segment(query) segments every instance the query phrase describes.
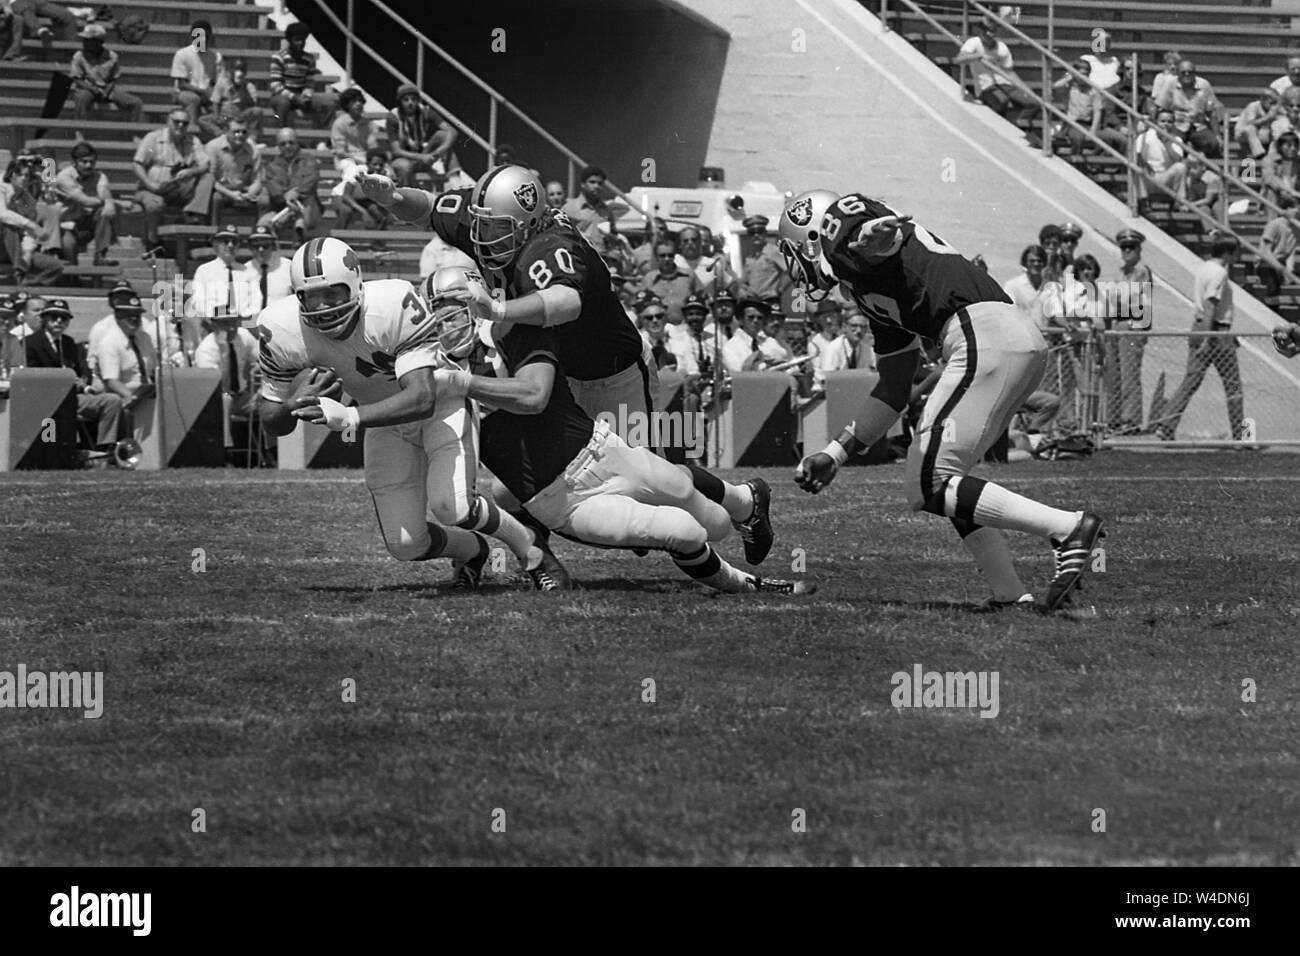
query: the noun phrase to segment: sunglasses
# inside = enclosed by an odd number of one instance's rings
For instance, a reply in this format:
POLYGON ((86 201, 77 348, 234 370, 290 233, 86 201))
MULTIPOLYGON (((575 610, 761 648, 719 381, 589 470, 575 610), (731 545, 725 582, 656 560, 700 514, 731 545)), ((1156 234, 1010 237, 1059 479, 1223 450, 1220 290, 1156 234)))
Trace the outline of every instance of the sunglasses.
POLYGON ((657 322, 662 321, 665 317, 667 313, 642 314, 642 319, 647 322, 657 322))
POLYGON ((1120 244, 1119 248, 1123 251, 1132 251, 1137 250, 1141 248, 1139 244, 1133 243, 1120 244))

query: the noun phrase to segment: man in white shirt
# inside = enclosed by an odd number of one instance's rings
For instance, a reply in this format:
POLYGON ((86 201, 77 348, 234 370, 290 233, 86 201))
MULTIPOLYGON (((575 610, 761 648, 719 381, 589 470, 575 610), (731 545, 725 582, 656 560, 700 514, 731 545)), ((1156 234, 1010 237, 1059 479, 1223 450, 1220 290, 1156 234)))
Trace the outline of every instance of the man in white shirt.
POLYGON ((1156 126, 1147 129, 1137 137, 1134 148, 1137 163, 1147 175, 1142 190, 1145 202, 1148 184, 1154 184, 1159 194, 1180 195, 1186 173, 1185 157, 1186 152, 1182 143, 1177 137, 1174 125, 1174 112, 1170 109, 1161 109, 1157 111, 1156 126))
POLYGON ((1239 242, 1231 234, 1211 232, 1211 257, 1197 268, 1194 280, 1195 317, 1188 343, 1188 362, 1184 379, 1166 408, 1164 418, 1157 423, 1156 434, 1163 440, 1171 440, 1175 434, 1182 415, 1192 396, 1200 386, 1210 365, 1218 371, 1224 389, 1233 440, 1245 440, 1244 417, 1244 402, 1237 355, 1238 340, 1230 336, 1197 336, 1196 332, 1224 332, 1230 330, 1234 318, 1233 293, 1230 272, 1239 250, 1239 242))
POLYGON ((121 296, 114 304, 114 326, 105 330, 97 342, 94 360, 106 391, 119 396, 122 400, 124 413, 130 414, 139 402, 154 395, 157 369, 157 353, 152 339, 142 331, 143 306, 138 296, 121 296))
POLYGON ((1023 270, 1021 274, 1007 281, 1004 285, 1004 289, 1023 316, 1041 331, 1048 327, 1044 311, 1044 301, 1047 290, 1044 290, 1044 272, 1047 262, 1047 253, 1041 245, 1032 245, 1023 250, 1020 262, 1023 270))
POLYGON ((214 315, 219 307, 224 308, 227 313, 250 317, 257 314, 256 302, 257 285, 245 267, 236 260, 241 237, 233 225, 221 226, 212 239, 215 258, 199 266, 195 271, 192 284, 193 291, 187 306, 187 316, 200 319, 214 315))
POLYGON ((677 334, 668 340, 668 348, 677 359, 676 366, 678 372, 684 376, 711 376, 713 372, 712 342, 706 342, 703 335, 703 324, 709 308, 701 295, 691 294, 683 302, 682 309, 684 320, 677 334))
POLYGON ((699 293, 710 299, 718 289, 732 290, 736 282, 736 278, 725 258, 704 254, 701 229, 689 224, 678 232, 678 252, 675 261, 680 271, 693 275, 699 284, 699 293))
POLYGON ((232 449, 247 446, 247 427, 253 411, 255 392, 252 373, 259 360, 259 346, 257 336, 250 330, 240 326, 240 316, 225 315, 222 309, 207 321, 214 331, 206 335, 196 349, 194 363, 196 367, 215 369, 220 372, 227 420, 230 427, 226 437, 232 449))
POLYGON ((828 297, 829 306, 816 316, 822 327, 809 340, 809 351, 815 355, 812 364, 813 374, 812 387, 814 391, 825 391, 825 372, 849 369, 850 347, 847 339, 841 330, 842 307, 833 299, 828 297))
POLYGON ((742 300, 739 304, 740 320, 731 337, 723 347, 723 360, 728 372, 751 371, 763 358, 759 350, 757 340, 762 324, 771 313, 771 306, 765 300, 750 298, 742 300))
MULTIPOLYGON (((1013 57, 1007 45, 997 38, 997 22, 985 17, 980 23, 977 34, 963 44, 955 62, 969 64, 975 81, 977 95, 983 103, 1013 123, 1020 119, 1031 120, 1040 113, 1040 108, 1015 74, 1013 57)), ((1037 147, 1041 142, 1031 129, 1028 135, 1030 145, 1037 147)))
POLYGON ((758 348, 762 356, 762 360, 758 368, 764 368, 780 365, 793 359, 795 355, 787 343, 784 331, 784 316, 778 313, 773 313, 764 321, 764 334, 759 336, 758 348))
POLYGON ((244 280, 247 284, 250 298, 251 314, 256 314, 271 304, 292 294, 290 275, 290 260, 280 254, 277 235, 268 225, 257 225, 249 236, 249 245, 253 254, 249 262, 244 265, 244 280))

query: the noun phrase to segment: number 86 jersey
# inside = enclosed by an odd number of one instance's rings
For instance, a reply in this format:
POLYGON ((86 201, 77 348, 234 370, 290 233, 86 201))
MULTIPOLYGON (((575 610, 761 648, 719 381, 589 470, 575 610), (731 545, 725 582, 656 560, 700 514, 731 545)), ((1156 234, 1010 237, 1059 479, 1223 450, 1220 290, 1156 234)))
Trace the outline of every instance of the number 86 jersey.
POLYGON ((831 205, 823 219, 821 233, 824 253, 836 278, 846 285, 874 327, 879 355, 906 348, 914 334, 938 342, 944 323, 960 309, 981 302, 1011 303, 1011 299, 994 279, 924 227, 908 221, 900 227, 898 239, 885 257, 870 263, 847 246, 856 240, 863 224, 897 213, 881 202, 853 192, 831 205))

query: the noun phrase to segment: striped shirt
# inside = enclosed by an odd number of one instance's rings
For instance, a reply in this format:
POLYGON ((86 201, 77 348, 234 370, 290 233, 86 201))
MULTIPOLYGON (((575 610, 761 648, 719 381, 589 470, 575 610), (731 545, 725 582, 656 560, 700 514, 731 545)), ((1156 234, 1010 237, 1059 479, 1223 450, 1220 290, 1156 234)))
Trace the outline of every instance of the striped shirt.
POLYGON ((283 90, 292 93, 298 93, 306 89, 311 79, 320 72, 316 64, 317 60, 316 54, 305 51, 298 57, 293 56, 286 45, 281 50, 271 56, 269 70, 269 88, 272 95, 283 90))

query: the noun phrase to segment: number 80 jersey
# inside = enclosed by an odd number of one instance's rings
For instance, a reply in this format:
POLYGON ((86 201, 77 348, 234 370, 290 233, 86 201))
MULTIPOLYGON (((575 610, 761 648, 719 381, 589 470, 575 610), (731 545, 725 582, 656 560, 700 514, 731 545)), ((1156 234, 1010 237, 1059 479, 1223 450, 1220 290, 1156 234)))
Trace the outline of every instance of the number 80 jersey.
POLYGON ((862 225, 879 218, 898 214, 885 204, 853 192, 832 205, 823 218, 821 232, 824 252, 837 279, 846 284, 871 323, 878 355, 907 348, 915 334, 937 342, 944 323, 959 309, 981 302, 1012 303, 1010 298, 994 279, 924 227, 908 221, 900 227, 900 240, 886 257, 870 264, 847 246, 857 238, 862 225))

